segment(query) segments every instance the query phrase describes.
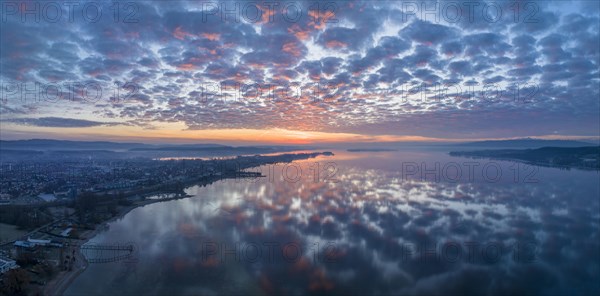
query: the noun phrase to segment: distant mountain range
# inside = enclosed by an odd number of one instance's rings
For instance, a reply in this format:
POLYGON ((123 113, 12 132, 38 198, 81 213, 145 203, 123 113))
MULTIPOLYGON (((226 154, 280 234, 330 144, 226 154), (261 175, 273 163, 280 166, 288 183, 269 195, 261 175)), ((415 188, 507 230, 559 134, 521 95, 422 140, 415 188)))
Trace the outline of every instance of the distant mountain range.
POLYGON ((269 153, 313 149, 310 147, 288 146, 242 146, 236 147, 217 144, 154 144, 132 143, 123 143, 103 141, 73 141, 61 140, 39 139, 26 140, 0 141, 0 150, 4 152, 33 151, 58 151, 62 152, 73 151, 110 151, 151 152, 163 152, 167 151, 184 152, 215 152, 238 153, 244 154, 251 153, 269 153))
POLYGON ((0 141, 0 150, 16 149, 37 150, 126 150, 145 147, 152 147, 152 145, 137 143, 122 143, 102 141, 75 141, 61 140, 39 139, 33 139, 27 140, 0 141))
POLYGON ((191 152, 195 151, 200 152, 222 152, 233 153, 250 154, 255 153, 260 154, 299 150, 306 150, 306 148, 301 148, 290 146, 243 146, 237 147, 220 145, 216 146, 188 145, 181 146, 171 146, 135 148, 128 150, 134 152, 157 152, 161 151, 182 152, 191 152))
MULTIPOLYGON (((257 146, 231 146, 207 143, 208 144, 150 144, 130 142, 131 143, 125 143, 105 141, 77 141, 42 139, 33 139, 29 140, 0 140, 0 150, 26 150, 47 151, 62 150, 60 151, 77 150, 98 150, 144 152, 176 151, 185 152, 201 151, 206 152, 255 153, 266 153, 299 150, 309 150, 316 149, 315 147, 297 146, 267 146, 263 145, 257 146)), ((521 139, 480 141, 454 144, 450 146, 465 148, 513 148, 517 149, 551 147, 575 147, 596 146, 597 144, 582 141, 564 140, 548 140, 529 138, 521 139)), ((393 145, 389 147, 389 143, 382 143, 386 145, 374 147, 356 147, 348 150, 352 152, 366 151, 379 151, 396 150, 393 145)), ((443 146, 448 144, 432 143, 419 143, 419 146, 443 146)))
POLYGON ((467 147, 500 148, 531 148, 554 147, 576 147, 597 146, 597 144, 587 142, 570 140, 549 140, 529 138, 524 138, 522 139, 498 140, 480 141, 456 144, 456 146, 467 147))

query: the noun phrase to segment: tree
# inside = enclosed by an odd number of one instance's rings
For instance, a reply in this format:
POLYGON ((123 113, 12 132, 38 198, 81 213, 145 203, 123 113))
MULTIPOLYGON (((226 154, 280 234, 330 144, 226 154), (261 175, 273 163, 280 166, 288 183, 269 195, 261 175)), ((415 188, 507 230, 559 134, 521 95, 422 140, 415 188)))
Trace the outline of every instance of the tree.
POLYGON ((33 253, 29 251, 23 251, 17 253, 16 263, 21 266, 28 266, 37 263, 37 261, 33 253))
POLYGON ((45 277, 50 278, 55 274, 55 269, 51 264, 47 263, 43 264, 42 265, 42 270, 45 276, 45 277))
POLYGON ((116 216, 118 212, 117 209, 117 203, 115 202, 110 202, 107 206, 107 211, 109 212, 111 216, 116 216))
POLYGON ((79 233, 77 229, 76 228, 72 228, 72 229, 69 234, 69 238, 78 239, 79 237, 79 233))
POLYGON ((76 202, 76 206, 78 213, 80 223, 85 223, 86 214, 94 211, 96 207, 99 197, 95 194, 91 192, 82 192, 78 197, 76 202))
POLYGON ((30 278, 28 274, 25 270, 21 268, 16 268, 18 269, 13 269, 7 272, 5 276, 4 285, 3 290, 9 295, 25 295, 25 287, 30 283, 30 278))
POLYGON ((85 212, 89 212, 94 210, 96 206, 98 197, 97 195, 91 192, 83 192, 79 197, 77 201, 78 201, 78 207, 79 209, 84 211, 85 212))

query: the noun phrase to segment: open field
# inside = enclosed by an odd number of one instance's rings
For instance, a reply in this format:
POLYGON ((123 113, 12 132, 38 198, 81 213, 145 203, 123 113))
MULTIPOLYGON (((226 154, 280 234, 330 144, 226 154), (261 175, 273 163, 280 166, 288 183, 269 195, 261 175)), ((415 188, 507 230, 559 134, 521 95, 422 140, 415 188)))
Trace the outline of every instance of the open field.
POLYGON ((0 223, 0 244, 10 241, 15 240, 27 233, 27 231, 23 230, 19 230, 17 226, 8 224, 0 223))

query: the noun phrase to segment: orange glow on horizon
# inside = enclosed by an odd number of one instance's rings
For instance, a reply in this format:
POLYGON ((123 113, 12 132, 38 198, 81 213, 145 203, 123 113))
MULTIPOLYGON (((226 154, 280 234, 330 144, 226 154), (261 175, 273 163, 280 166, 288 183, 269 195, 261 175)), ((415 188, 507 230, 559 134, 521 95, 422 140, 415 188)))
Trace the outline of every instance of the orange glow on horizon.
MULTIPOLYGON (((450 142, 463 142, 489 140, 504 140, 512 138, 440 138, 409 135, 370 135, 350 133, 291 130, 279 128, 263 129, 218 129, 190 130, 182 123, 167 123, 156 129, 146 129, 135 126, 103 126, 79 128, 36 127, 11 124, 3 125, 3 130, 21 139, 44 138, 82 140, 94 140, 101 139, 111 141, 169 142, 186 143, 202 142, 295 145, 305 145, 327 143, 347 143, 408 142, 435 142, 439 143, 450 142)), ((537 139, 560 139, 565 140, 600 139, 600 137, 594 136, 559 135, 532 136, 537 139)))
MULTIPOLYGON (((273 144, 292 145, 327 143, 360 142, 430 141, 447 141, 449 140, 414 136, 380 135, 365 135, 361 134, 294 130, 290 130, 278 128, 266 129, 220 129, 190 130, 181 124, 170 124, 160 129, 144 129, 140 127, 124 126, 117 129, 113 126, 105 126, 77 128, 32 127, 15 125, 9 130, 21 134, 43 134, 42 138, 60 138, 67 134, 73 139, 101 139, 124 141, 153 141, 193 142, 197 141, 208 142, 239 142, 273 144)), ((30 138, 41 138, 37 135, 30 138)))

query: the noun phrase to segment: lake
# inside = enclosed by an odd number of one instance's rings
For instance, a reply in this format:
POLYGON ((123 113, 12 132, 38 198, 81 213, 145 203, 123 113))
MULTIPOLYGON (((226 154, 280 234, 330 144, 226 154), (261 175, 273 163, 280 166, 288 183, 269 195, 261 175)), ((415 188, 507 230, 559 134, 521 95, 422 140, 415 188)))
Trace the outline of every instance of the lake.
MULTIPOLYGON (((262 167, 251 170, 264 172, 264 178, 221 181, 205 187, 194 186, 186 189, 190 198, 157 203, 134 209, 91 240, 88 244, 115 245, 135 244, 136 250, 131 258, 109 263, 92 263, 68 288, 65 295, 125 295, 316 294, 498 294, 586 295, 600 292, 600 189, 598 172, 529 166, 512 162, 452 157, 445 151, 413 148, 397 151, 351 153, 337 150, 333 156, 262 167)), ((86 256, 107 256, 93 253, 86 256)))

